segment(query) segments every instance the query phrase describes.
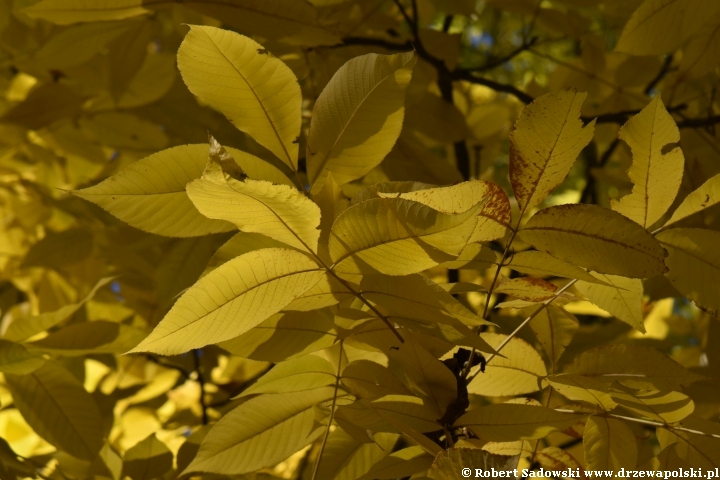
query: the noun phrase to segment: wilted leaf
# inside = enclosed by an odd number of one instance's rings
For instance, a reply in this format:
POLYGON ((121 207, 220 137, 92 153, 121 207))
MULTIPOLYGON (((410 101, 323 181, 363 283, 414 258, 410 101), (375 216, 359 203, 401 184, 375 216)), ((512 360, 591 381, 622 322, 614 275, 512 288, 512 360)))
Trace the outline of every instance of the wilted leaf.
POLYGON ((510 177, 513 189, 522 213, 542 202, 566 177, 581 150, 591 141, 594 131, 594 121, 584 127, 579 117, 581 106, 588 94, 569 91, 547 94, 535 100, 522 111, 510 136, 511 147, 510 154, 510 177))

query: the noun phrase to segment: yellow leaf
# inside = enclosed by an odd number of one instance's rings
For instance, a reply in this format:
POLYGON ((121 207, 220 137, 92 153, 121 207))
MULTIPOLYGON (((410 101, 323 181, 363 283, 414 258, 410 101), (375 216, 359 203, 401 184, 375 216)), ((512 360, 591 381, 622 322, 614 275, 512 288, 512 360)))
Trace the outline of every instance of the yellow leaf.
POLYGON ((634 12, 625 26, 616 47, 616 51, 638 55, 654 55, 673 52, 687 38, 695 33, 720 10, 720 3, 701 0, 645 0, 634 12), (669 34, 669 28, 672 28, 672 34, 669 34))
POLYGON ((428 454, 419 446, 411 446, 392 453, 373 465, 367 473, 356 480, 370 480, 383 479, 400 478, 404 475, 412 475, 429 470, 435 458, 428 454))
POLYGON ((434 478, 438 480, 463 480, 471 475, 465 475, 466 469, 470 469, 472 475, 475 475, 475 469, 482 470, 485 474, 489 476, 491 472, 508 472, 507 476, 511 478, 518 477, 517 470, 519 455, 508 456, 502 455, 497 455, 475 448, 453 447, 443 451, 436 457, 431 470, 434 478))
MULTIPOLYGON (((407 107, 407 113, 403 128, 418 132, 420 136, 444 143, 452 143, 464 140, 469 134, 468 128, 465 122, 465 118, 455 106, 442 98, 426 91, 420 98, 407 107)), ((447 33, 442 33, 442 37, 448 37, 447 33)))
POLYGON ((349 290, 347 286, 331 273, 325 273, 317 284, 286 306, 284 310, 291 311, 309 311, 334 305, 357 296, 349 290))
POLYGON ((250 399, 225 415, 212 428, 203 441, 195 458, 183 473, 202 472, 234 475, 246 473, 277 464, 312 441, 314 418, 313 405, 330 400, 333 396, 333 387, 324 387, 319 389, 272 395, 261 395, 250 399))
POLYGON ((111 353, 120 354, 137 345, 144 338, 144 332, 131 326, 101 320, 97 321, 74 323, 57 331, 51 333, 47 336, 34 342, 26 343, 26 346, 36 351, 52 353, 68 356, 78 356, 92 354, 111 353))
POLYGON ((589 283, 584 281, 578 281, 575 286, 578 290, 594 304, 640 331, 644 333, 645 329, 642 310, 643 285, 641 280, 612 275, 592 274, 606 284, 589 283))
POLYGON ((323 315, 322 311, 292 312, 273 315, 265 321, 236 338, 219 343, 218 346, 239 357, 262 361, 278 362, 288 359, 302 356, 331 346, 337 341, 331 316, 323 315))
POLYGON ((583 441, 586 462, 588 470, 611 470, 617 473, 622 467, 626 470, 633 470, 636 466, 638 455, 637 443, 633 431, 621 420, 591 415, 586 424, 583 436, 583 441))
POLYGON ((454 426, 459 427, 463 426, 468 428, 476 435, 484 440, 506 442, 522 439, 536 439, 543 438, 553 431, 565 429, 582 420, 586 415, 562 413, 541 406, 512 404, 494 404, 471 410, 458 419, 454 426))
POLYGON ((225 154, 225 150, 212 139, 210 161, 202 177, 189 183, 186 189, 191 201, 202 214, 209 218, 231 222, 243 231, 260 233, 295 248, 305 251, 317 252, 320 218, 320 210, 318 206, 299 191, 287 185, 277 185, 267 181, 246 178, 241 180, 234 178, 224 171, 225 165, 221 167, 220 160, 225 154))
POLYGON ((333 366, 329 361, 321 357, 313 355, 307 355, 299 358, 278 363, 252 385, 241 393, 241 397, 253 394, 270 393, 284 393, 310 390, 334 384, 337 367, 333 366))
POLYGON ((272 152, 283 162, 297 171, 298 145, 301 123, 301 91, 295 75, 283 62, 273 56, 254 40, 236 33, 208 26, 191 26, 191 30, 184 39, 178 51, 178 65, 184 81, 191 92, 221 112, 240 130, 252 136, 254 140, 272 152))
POLYGON ((46 312, 39 315, 15 320, 7 328, 3 336, 4 339, 14 341, 23 341, 33 336, 65 321, 78 311, 83 305, 93 298, 97 291, 112 281, 114 277, 100 279, 86 297, 77 303, 66 305, 52 312, 46 312))
POLYGON ((344 386, 348 388, 351 393, 362 399, 373 399, 395 394, 406 395, 412 395, 412 392, 387 368, 374 362, 367 360, 358 360, 348 364, 342 372, 342 382, 344 386))
POLYGON ((672 229, 658 234, 657 238, 669 250, 669 256, 667 260, 669 271, 666 275, 672 285, 687 297, 702 307, 713 310, 720 310, 720 296, 717 289, 720 281, 720 251, 718 247, 720 240, 720 232, 701 229, 672 229))
POLYGON ((240 256, 219 267, 201 279, 184 293, 150 335, 129 353, 142 352, 153 352, 167 355, 178 354, 213 343, 218 343, 238 336, 258 325, 317 283, 323 274, 315 262, 302 253, 287 249, 264 249, 240 256))
POLYGON ((498 293, 504 293, 516 298, 531 302, 542 302, 552 297, 557 289, 556 286, 544 280, 528 277, 510 279, 503 282, 494 290, 498 293))
MULTIPOLYGON (((484 372, 477 375, 468 385, 468 393, 496 397, 518 395, 540 391, 539 378, 547 375, 547 371, 543 360, 534 348, 522 339, 514 338, 502 349, 503 357, 495 357, 492 363, 488 364, 484 372)), ((494 348, 498 347, 500 343, 506 339, 506 335, 490 333, 484 333, 480 336, 494 348)))
POLYGON ((459 254, 466 245, 476 226, 476 217, 481 207, 477 206, 461 214, 455 215, 443 214, 419 203, 397 198, 379 198, 365 201, 352 206, 339 216, 332 228, 329 247, 336 272, 357 274, 382 273, 389 275, 404 275, 418 272, 452 259, 459 254))
POLYGON ((512 269, 525 274, 547 276, 555 276, 582 280, 593 283, 604 283, 583 269, 577 266, 554 257, 544 252, 534 251, 525 251, 514 254, 506 264, 512 269))
POLYGON ((31 17, 45 20, 62 25, 83 22, 92 22, 124 19, 149 13, 150 11, 142 7, 142 0, 43 0, 21 10, 22 13, 31 17))
POLYGON ((393 55, 368 54, 352 59, 338 70, 318 98, 314 106, 307 144, 307 169, 313 192, 319 191, 324 184, 328 172, 332 173, 335 180, 341 185, 363 176, 380 163, 389 152, 398 138, 403 123, 405 95, 416 60, 415 54, 411 52, 393 55))
POLYGON ((340 187, 329 172, 327 181, 321 190, 313 196, 313 200, 317 203, 321 211, 320 234, 318 253, 321 258, 326 262, 331 263, 330 256, 328 249, 328 243, 332 226, 334 222, 341 213, 349 207, 349 200, 345 197, 340 187))
POLYGON ((537 452, 537 462, 546 470, 553 470, 558 471, 570 469, 574 470, 583 468, 574 457, 564 450, 558 447, 547 447, 537 452))
POLYGON ((618 404, 640 416, 651 420, 669 424, 679 422, 693 413, 695 406, 693 400, 683 393, 672 391, 644 390, 635 390, 616 384, 610 392, 613 399, 618 404))
POLYGON ((581 150, 591 141, 594 131, 594 121, 584 127, 579 117, 582 104, 588 94, 569 91, 547 94, 535 100, 522 111, 510 136, 511 147, 510 154, 510 181, 522 213, 542 202, 566 177, 581 150))
POLYGON ((608 386, 590 377, 572 374, 551 375, 545 379, 550 385, 554 389, 562 395, 571 400, 576 401, 584 401, 601 408, 605 410, 611 410, 618 405, 611 398, 608 386))
POLYGON ((380 461, 390 453, 398 439, 400 435, 389 433, 379 433, 373 436, 375 443, 362 443, 350 436, 341 429, 337 429, 330 434, 316 478, 339 480, 354 480, 368 472, 374 464, 380 461))
POLYGON ((45 359, 40 355, 29 352, 21 345, 0 338, 0 372, 7 374, 22 375, 26 375, 39 368, 45 363, 45 359))
POLYGON ((140 480, 149 480, 155 478, 161 477, 173 468, 173 454, 169 448, 161 441, 157 438, 156 434, 152 434, 128 450, 124 455, 121 479, 127 477, 140 480))
POLYGON ((720 203, 720 175, 715 175, 694 191, 687 196, 663 227, 667 227, 706 209, 720 203))
POLYGON ((616 381, 621 382, 625 385, 634 388, 650 390, 654 389, 677 390, 704 378, 687 370, 668 356, 651 347, 632 346, 617 344, 610 344, 587 350, 574 359, 565 369, 566 373, 578 374, 591 377, 608 385, 616 381))
POLYGON ((54 446, 84 460, 93 460, 103 445, 103 422, 97 405, 90 394, 86 392, 81 383, 68 371, 55 362, 48 361, 41 368, 21 376, 6 374, 5 379, 12 395, 15 406, 35 432, 54 446))
MULTIPOLYGON (((185 192, 186 184, 200 177, 207 162, 207 145, 199 144, 174 147, 157 153, 135 163, 95 186, 73 192, 73 194, 98 205, 115 216, 135 227, 148 232, 168 236, 189 237, 234 230, 234 226, 228 222, 209 219, 198 212, 185 192)), ((251 177, 277 182, 286 177, 278 170, 255 156, 233 149, 228 149, 239 164, 251 177)))
POLYGON ((566 261, 598 272, 636 278, 647 278, 662 274, 666 271, 664 260, 667 254, 658 241, 643 228, 617 212, 594 205, 562 205, 544 209, 537 213, 530 219, 519 233, 520 238, 540 250, 566 261))
POLYGON ((633 183, 632 193, 611 202, 613 209, 638 223, 647 229, 661 218, 672 204, 680 187, 684 168, 684 157, 681 149, 677 146, 666 153, 662 153, 667 146, 676 143, 680 140, 679 130, 672 118, 665 108, 659 94, 640 113, 634 116, 620 129, 619 137, 631 147, 634 161, 627 173, 633 183))
POLYGON ((293 0, 238 0, 230 2, 208 2, 204 0, 184 0, 183 4, 223 22, 228 24, 236 30, 274 40, 276 39, 288 44, 308 46, 331 45, 340 43, 340 39, 332 32, 319 24, 316 11, 309 2, 293 0))
POLYGON ((75 116, 79 111, 84 99, 77 96, 71 89, 60 83, 48 83, 34 88, 24 101, 3 112, 0 122, 5 123, 14 123, 32 130, 37 130, 63 118, 75 116))
MULTIPOLYGON (((559 307, 553 305, 549 305, 540 311, 530 322, 529 325, 546 354, 550 362, 551 372, 555 372, 555 366, 572 339, 579 326, 579 322, 575 316, 559 307)), ((528 316, 536 311, 537 307, 533 307, 523 312, 528 316)))
MULTIPOLYGON (((439 416, 434 404, 428 405, 426 401, 414 396, 400 395, 391 395, 370 401, 361 401, 366 405, 372 409, 379 417, 402 430, 409 428, 422 433, 434 431, 440 429, 440 424, 437 420, 439 416)), ((445 386, 436 385, 437 388, 445 388, 445 386)))
MULTIPOLYGON (((445 268, 454 269, 484 270, 499 262, 496 253, 489 247, 476 243, 472 243, 467 245, 456 259, 441 263, 440 266, 445 268)), ((482 222, 481 218, 478 223, 482 222)))
POLYGON ((698 32, 692 35, 687 44, 683 48, 683 54, 679 69, 677 82, 701 77, 711 72, 718 66, 720 55, 720 26, 717 21, 712 21, 698 32))
POLYGON ((679 458, 685 461, 687 466, 705 469, 707 471, 713 471, 720 466, 720 426, 716 423, 691 415, 680 422, 680 427, 701 432, 706 432, 714 436, 700 435, 684 431, 661 428, 657 428, 657 436, 662 448, 666 448, 674 443, 676 453, 679 458))

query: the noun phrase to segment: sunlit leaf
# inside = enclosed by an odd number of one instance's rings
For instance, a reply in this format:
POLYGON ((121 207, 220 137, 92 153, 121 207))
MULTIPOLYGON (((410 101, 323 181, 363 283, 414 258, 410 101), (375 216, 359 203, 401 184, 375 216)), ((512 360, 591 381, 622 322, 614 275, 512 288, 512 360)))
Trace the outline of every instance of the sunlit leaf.
POLYGON ((295 76, 287 66, 252 39, 230 31, 208 26, 193 25, 178 50, 178 66, 185 82, 191 92, 221 112, 240 130, 249 134, 260 144, 267 148, 292 169, 297 170, 298 142, 300 132, 301 91, 295 76))
POLYGON ((392 55, 370 54, 354 58, 338 70, 318 98, 314 106, 307 144, 307 157, 308 175, 314 192, 322 188, 329 171, 340 186, 364 175, 381 162, 391 149, 399 136, 403 121, 405 93, 416 59, 414 52, 392 55))
POLYGON ((619 136, 632 148, 633 162, 627 174, 634 185, 631 193, 612 203, 612 208, 647 228, 660 219, 672 204, 679 189, 683 177, 684 159, 682 151, 678 146, 665 153, 665 148, 680 141, 680 132, 658 95, 640 113, 633 117, 620 129, 619 136))
POLYGON ((630 427, 620 420, 598 416, 590 416, 584 429, 583 442, 588 469, 599 470, 610 470, 617 472, 622 468, 627 469, 635 469, 638 456, 638 451, 635 436, 630 427))
POLYGON ((277 312, 320 280, 322 273, 317 264, 302 253, 287 249, 266 249, 255 252, 251 252, 231 260, 208 274, 187 290, 149 336, 130 352, 151 352, 167 354, 183 353, 192 349, 234 338, 256 326, 277 312))
POLYGON ((656 276, 665 272, 664 258, 667 254, 658 241, 643 228, 616 212, 593 205, 562 205, 541 210, 530 219, 519 233, 520 238, 538 249, 568 262, 585 267, 598 272, 636 278, 644 278, 656 276))

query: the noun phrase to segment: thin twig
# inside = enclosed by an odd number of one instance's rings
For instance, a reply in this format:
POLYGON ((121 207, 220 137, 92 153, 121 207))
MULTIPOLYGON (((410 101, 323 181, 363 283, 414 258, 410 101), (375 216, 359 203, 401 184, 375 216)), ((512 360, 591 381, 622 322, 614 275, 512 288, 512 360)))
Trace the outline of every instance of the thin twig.
MULTIPOLYGON (((713 438, 720 439, 720 435, 696 430, 678 426, 669 425, 664 423, 630 417, 609 413, 595 413, 592 415, 607 417, 623 420, 650 426, 665 428, 671 430, 679 431, 713 438)), ((567 409, 555 409, 555 411, 563 413, 580 414, 585 413, 567 409)))
POLYGON ((316 480, 322 458, 329 436, 334 416, 335 408, 341 375, 341 371, 343 354, 343 340, 340 340, 339 357, 333 396, 327 428, 321 446, 318 458, 315 464, 311 480, 316 480))
POLYGON ((531 37, 527 43, 524 43, 504 56, 493 60, 492 59, 483 65, 477 67, 462 69, 462 70, 470 72, 485 72, 501 66, 528 49, 535 45, 538 40, 538 37, 531 37))
MULTIPOLYGON (((495 349, 497 353, 487 357, 486 361, 486 365, 492 361, 497 355, 520 331, 526 325, 536 316, 569 288, 577 282, 577 279, 573 279, 564 286, 556 291, 554 295, 545 301, 529 316, 509 335, 505 338, 501 344, 495 349)), ((468 383, 477 375, 477 371, 476 374, 468 377, 468 383)))
POLYGON ((645 95, 649 95, 655 88, 660 81, 662 81, 669 71, 673 61, 673 55, 669 53, 666 57, 660 70, 656 76, 652 79, 646 87, 644 91, 645 95))

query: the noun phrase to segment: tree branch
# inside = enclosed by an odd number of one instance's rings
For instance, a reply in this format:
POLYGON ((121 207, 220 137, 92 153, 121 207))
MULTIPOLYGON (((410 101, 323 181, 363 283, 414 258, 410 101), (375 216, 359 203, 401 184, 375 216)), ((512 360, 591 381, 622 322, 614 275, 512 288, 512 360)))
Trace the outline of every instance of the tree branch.
POLYGON ((673 60, 673 55, 669 53, 665 58, 664 62, 660 70, 656 76, 649 82, 644 91, 645 95, 649 95, 661 80, 662 81, 669 71, 673 60))
POLYGON ((523 44, 502 57, 493 60, 492 58, 485 64, 477 67, 462 69, 460 69, 469 72, 486 72, 504 64, 511 60, 518 55, 532 47, 538 41, 538 37, 531 37, 529 41, 523 44))
POLYGON ((195 372, 197 376, 197 381, 200 387, 199 403, 201 408, 202 414, 202 424, 207 426, 208 422, 207 407, 204 396, 205 390, 205 380, 200 360, 201 354, 201 350, 195 349, 193 352, 194 366, 195 372))

